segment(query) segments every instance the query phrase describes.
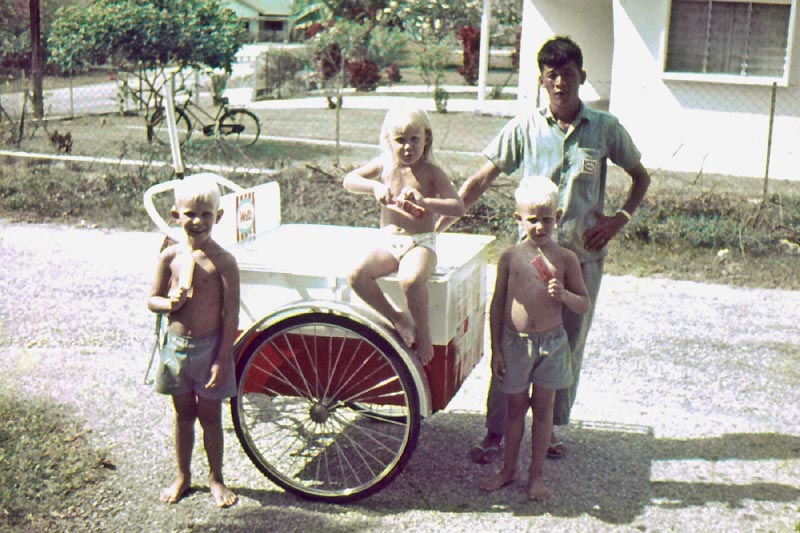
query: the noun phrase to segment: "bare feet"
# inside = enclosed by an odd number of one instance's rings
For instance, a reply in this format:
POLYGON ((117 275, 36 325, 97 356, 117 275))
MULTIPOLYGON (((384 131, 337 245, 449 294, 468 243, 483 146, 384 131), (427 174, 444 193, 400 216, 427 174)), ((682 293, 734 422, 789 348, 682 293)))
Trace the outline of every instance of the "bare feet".
POLYGON ((217 505, 222 508, 229 507, 237 503, 238 499, 235 493, 234 493, 222 483, 218 482, 211 482, 210 480, 209 485, 210 491, 217 505))
POLYGON ((187 480, 177 479, 171 486, 162 488, 160 495, 160 501, 170 504, 178 503, 191 489, 191 482, 187 480))
POLYGON ((551 494, 550 490, 546 487, 542 479, 530 479, 528 486, 528 499, 535 501, 544 501, 550 498, 551 494))
POLYGON ((491 477, 487 479, 480 484, 480 489, 489 492, 498 490, 514 482, 516 479, 515 473, 509 473, 502 469, 491 477))
POLYGON ((400 313, 398 319, 393 322, 393 325, 405 345, 410 348, 415 343, 415 326, 410 316, 404 313, 400 313))
POLYGON ((434 355, 434 349, 432 343, 417 343, 416 353, 422 364, 426 365, 433 359, 434 355))

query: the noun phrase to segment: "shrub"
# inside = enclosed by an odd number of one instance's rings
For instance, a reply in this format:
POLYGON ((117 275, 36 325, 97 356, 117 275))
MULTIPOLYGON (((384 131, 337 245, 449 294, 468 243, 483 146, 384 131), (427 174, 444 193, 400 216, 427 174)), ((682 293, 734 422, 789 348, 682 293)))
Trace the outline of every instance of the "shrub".
POLYGON ((291 96, 305 90, 305 84, 297 79, 298 75, 306 66, 304 59, 289 51, 278 49, 273 49, 259 56, 256 66, 256 74, 258 81, 257 90, 259 97, 263 93, 276 98, 291 96))
MULTIPOLYGON (((668 195, 660 194, 646 197, 633 219, 623 230, 623 239, 651 245, 684 248, 717 250, 725 248, 738 250, 751 255, 762 255, 775 252, 781 239, 792 240, 800 224, 800 203, 796 197, 770 197, 767 202, 755 201, 743 195, 714 193, 694 195, 685 192, 668 195)), ((623 197, 609 199, 609 205, 621 205, 623 197)))
POLYGON ((349 85, 360 91, 374 91, 378 86, 380 81, 381 75, 378 65, 374 61, 368 60, 357 60, 346 63, 346 67, 349 85))
POLYGON ((463 65, 457 69, 468 84, 473 85, 477 82, 479 65, 480 29, 470 26, 465 26, 460 29, 458 36, 462 43, 463 47, 463 65))
POLYGON ((387 80, 393 83, 398 83, 402 81, 402 77, 399 66, 394 63, 388 66, 384 71, 386 76, 387 80))

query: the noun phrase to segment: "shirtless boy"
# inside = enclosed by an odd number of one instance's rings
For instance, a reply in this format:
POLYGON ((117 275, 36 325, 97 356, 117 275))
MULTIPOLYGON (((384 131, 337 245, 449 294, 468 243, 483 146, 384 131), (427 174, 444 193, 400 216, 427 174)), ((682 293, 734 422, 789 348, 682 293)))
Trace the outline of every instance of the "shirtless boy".
POLYGON ((166 248, 159 256, 156 273, 148 301, 150 311, 168 314, 169 327, 156 376, 155 391, 172 396, 175 413, 175 440, 177 463, 177 478, 171 486, 161 489, 160 500, 166 503, 177 503, 191 488, 191 458, 194 441, 195 420, 199 420, 203 430, 203 441, 210 469, 208 481, 211 494, 219 507, 227 507, 236 503, 237 497, 224 483, 222 471, 223 455, 223 434, 221 420, 221 401, 236 394, 235 374, 232 350, 238 326, 239 300, 239 271, 235 258, 211 238, 211 230, 222 215, 218 185, 209 175, 200 174, 188 177, 175 187, 175 204, 171 213, 185 231, 186 241, 166 248))
POLYGON ((416 353, 422 364, 428 364, 433 357, 433 347, 429 327, 427 281, 437 264, 435 224, 438 216, 462 216, 465 210, 463 203, 444 171, 433 160, 432 150, 433 134, 429 118, 423 109, 399 107, 388 111, 383 124, 379 140, 383 155, 346 175, 343 184, 349 192, 371 194, 382 205, 380 224, 384 231, 384 241, 363 260, 350 276, 349 280, 352 288, 364 301, 386 317, 393 325, 407 347, 416 346, 416 353), (385 297, 377 282, 378 278, 398 272, 397 277, 405 297, 410 316, 397 308, 385 297))
POLYGON ((544 462, 553 426, 553 404, 556 390, 569 386, 574 378, 569 363, 569 345, 562 321, 562 305, 576 313, 585 313, 589 307, 588 292, 583 280, 580 263, 575 253, 561 246, 553 240, 553 231, 560 217, 558 188, 551 180, 541 177, 525 177, 515 193, 518 211, 514 215, 525 234, 525 240, 503 251, 498 263, 495 289, 490 308, 490 325, 493 379, 507 397, 507 416, 503 437, 505 441, 504 460, 501 470, 480 484, 481 489, 488 491, 497 490, 515 481, 526 412, 530 407, 533 413, 531 455, 527 492, 530 500, 546 500, 551 494, 544 482, 544 462))

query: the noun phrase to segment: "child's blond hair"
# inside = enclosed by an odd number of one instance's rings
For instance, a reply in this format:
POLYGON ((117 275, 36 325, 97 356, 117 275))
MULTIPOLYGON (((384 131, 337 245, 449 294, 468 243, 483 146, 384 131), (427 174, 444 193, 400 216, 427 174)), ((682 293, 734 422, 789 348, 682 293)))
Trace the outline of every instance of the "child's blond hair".
POLYGON ((515 192, 515 200, 518 206, 549 206, 554 209, 558 209, 560 198, 558 187, 552 180, 542 176, 526 176, 520 182, 518 187, 515 192))
POLYGON ((200 173, 194 175, 188 176, 178 182, 174 188, 175 204, 177 206, 186 201, 198 200, 212 204, 215 211, 219 208, 220 200, 220 191, 214 174, 208 173, 200 173))
POLYGON ((395 128, 410 125, 421 128, 424 132, 425 136, 425 144, 423 154, 420 160, 433 162, 433 152, 432 148, 433 138, 432 125, 427 113, 422 109, 416 107, 405 105, 401 105, 389 109, 386 114, 381 129, 379 142, 383 156, 388 164, 393 162, 393 157, 390 147, 390 138, 395 128))

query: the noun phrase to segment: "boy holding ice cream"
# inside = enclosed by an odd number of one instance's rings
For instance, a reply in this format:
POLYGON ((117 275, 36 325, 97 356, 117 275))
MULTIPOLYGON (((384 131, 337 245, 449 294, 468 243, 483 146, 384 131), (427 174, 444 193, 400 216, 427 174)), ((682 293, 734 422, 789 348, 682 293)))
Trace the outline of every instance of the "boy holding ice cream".
POLYGON ((507 403, 503 438, 505 442, 504 461, 502 469, 481 484, 481 489, 488 491, 497 490, 515 481, 526 412, 533 409, 531 456, 527 493, 530 500, 543 500, 551 496, 543 477, 544 461, 553 426, 553 404, 556 390, 572 385, 574 377, 569 361, 570 347, 562 319, 562 306, 576 313, 585 313, 589 307, 589 298, 577 255, 553 240, 553 232, 560 217, 558 188, 551 180, 541 177, 525 177, 515 193, 517 211, 514 215, 525 235, 525 239, 504 251, 498 261, 495 289, 490 308, 490 326, 493 382, 505 395, 507 403))
POLYGON ((157 392, 172 396, 175 413, 175 441, 177 461, 177 476, 175 482, 161 491, 160 500, 166 503, 177 503, 191 488, 191 458, 194 441, 194 424, 199 420, 203 430, 203 439, 210 470, 208 482, 210 491, 218 507, 227 507, 236 503, 237 497, 224 483, 222 474, 223 436, 221 417, 221 401, 236 394, 235 370, 232 350, 238 327, 239 299, 239 271, 235 258, 211 238, 211 231, 224 212, 219 207, 220 195, 217 183, 211 176, 201 174, 185 178, 175 188, 175 204, 171 213, 185 232, 186 241, 168 247, 160 254, 155 277, 148 300, 148 308, 153 312, 167 314, 169 325, 156 376, 155 387, 157 392))

